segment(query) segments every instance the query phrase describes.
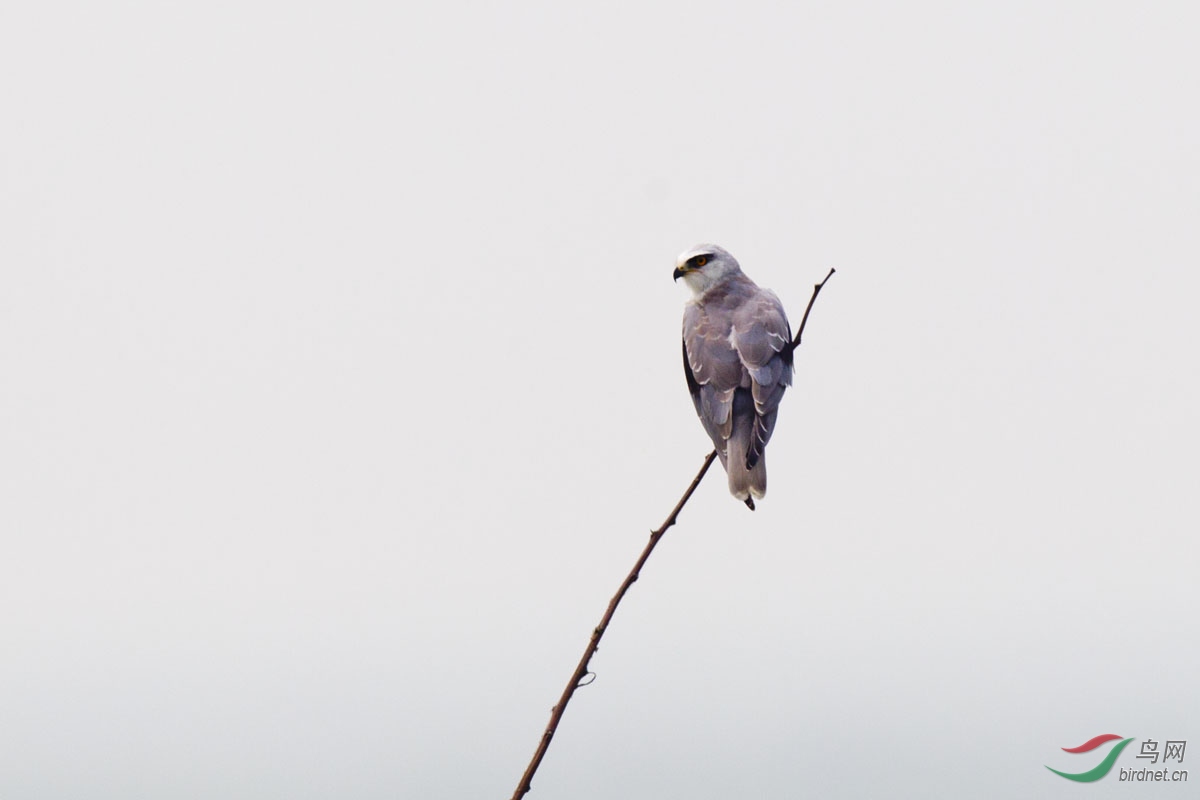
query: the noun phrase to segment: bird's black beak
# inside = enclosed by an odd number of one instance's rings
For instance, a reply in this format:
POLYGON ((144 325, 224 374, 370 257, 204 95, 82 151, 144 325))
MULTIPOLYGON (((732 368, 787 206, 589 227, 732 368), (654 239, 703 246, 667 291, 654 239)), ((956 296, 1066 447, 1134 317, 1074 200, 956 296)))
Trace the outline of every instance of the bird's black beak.
POLYGON ((676 268, 673 273, 673 280, 677 281, 678 279, 686 274, 684 270, 679 268, 676 268))

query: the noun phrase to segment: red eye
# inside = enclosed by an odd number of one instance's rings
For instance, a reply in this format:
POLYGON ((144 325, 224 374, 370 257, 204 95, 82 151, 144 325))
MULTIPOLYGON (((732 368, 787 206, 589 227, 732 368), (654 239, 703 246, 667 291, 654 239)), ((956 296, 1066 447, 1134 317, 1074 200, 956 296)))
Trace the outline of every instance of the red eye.
POLYGON ((707 263, 707 256, 699 256, 696 260, 696 264, 698 267, 703 266, 707 263))

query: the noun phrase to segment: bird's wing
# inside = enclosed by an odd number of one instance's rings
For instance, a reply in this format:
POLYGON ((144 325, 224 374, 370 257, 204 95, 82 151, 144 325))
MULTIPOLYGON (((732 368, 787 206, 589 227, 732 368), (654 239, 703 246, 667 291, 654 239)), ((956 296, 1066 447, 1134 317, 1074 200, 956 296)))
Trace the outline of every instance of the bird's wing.
POLYGON ((742 362, 731 343, 729 335, 731 322, 728 312, 718 307, 708 308, 690 302, 685 308, 683 324, 683 350, 685 374, 698 416, 724 461, 727 442, 731 434, 733 421, 731 412, 734 394, 744 378, 742 362))
POLYGON ((747 467, 752 468, 756 464, 772 433, 779 403, 787 386, 792 384, 792 371, 791 330, 781 302, 772 291, 755 287, 754 291, 734 312, 730 338, 740 362, 750 375, 755 414, 755 429, 747 455, 747 467))

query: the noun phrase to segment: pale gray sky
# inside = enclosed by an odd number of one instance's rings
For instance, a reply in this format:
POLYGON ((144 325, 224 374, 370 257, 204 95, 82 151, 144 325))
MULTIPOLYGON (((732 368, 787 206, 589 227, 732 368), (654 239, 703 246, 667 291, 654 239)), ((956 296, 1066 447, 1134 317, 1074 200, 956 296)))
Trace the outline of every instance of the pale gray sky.
POLYGON ((906 797, 1186 797, 1194 785, 1071 784, 1043 768, 1085 771, 1099 759, 1061 752, 1100 733, 1190 741, 1192 773, 1200 772, 1199 376, 1200 62, 1194 4, 1032 3, 281 4, 251 3, 20 3, 0 11, 0 365, 0 795, 7 800, 62 798, 490 798, 510 796, 567 678, 613 591, 710 449, 684 388, 678 344, 684 288, 671 283, 675 254, 701 240, 722 243, 799 318, 815 280, 839 268, 815 310, 770 450, 771 490, 752 515, 710 475, 627 597, 557 735, 529 798, 906 797))

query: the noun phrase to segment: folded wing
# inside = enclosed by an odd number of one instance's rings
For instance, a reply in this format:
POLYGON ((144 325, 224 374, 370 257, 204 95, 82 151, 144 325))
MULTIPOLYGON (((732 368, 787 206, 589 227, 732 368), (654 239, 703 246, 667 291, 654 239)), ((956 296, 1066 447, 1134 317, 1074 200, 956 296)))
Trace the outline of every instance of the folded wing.
POLYGON ((785 390, 792 383, 792 355, 790 326, 778 297, 771 291, 754 286, 755 292, 736 309, 733 315, 731 340, 740 362, 750 377, 750 388, 753 401, 753 431, 745 458, 747 469, 753 470, 761 457, 773 431, 780 401, 785 390))
POLYGON ((685 309, 683 327, 683 352, 685 373, 694 406, 705 430, 717 449, 723 464, 726 460, 727 444, 732 434, 734 393, 742 384, 745 372, 738 354, 729 339, 731 319, 728 314, 713 313, 698 304, 689 304, 685 309))

